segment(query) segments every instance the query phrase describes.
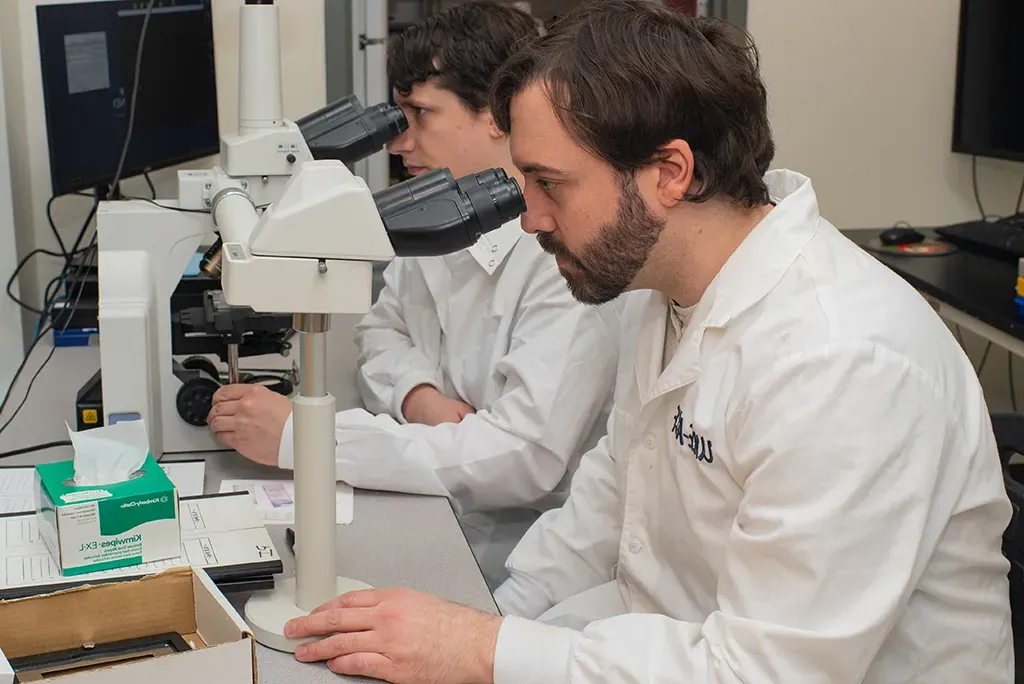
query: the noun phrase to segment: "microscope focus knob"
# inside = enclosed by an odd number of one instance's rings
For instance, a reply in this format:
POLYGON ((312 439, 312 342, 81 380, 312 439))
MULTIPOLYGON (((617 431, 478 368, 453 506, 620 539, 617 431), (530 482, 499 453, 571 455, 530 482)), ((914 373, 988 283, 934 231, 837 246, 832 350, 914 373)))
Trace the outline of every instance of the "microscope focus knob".
POLYGON ((198 427, 204 427, 211 408, 213 395, 221 386, 218 382, 208 377, 200 376, 185 381, 178 390, 176 397, 176 408, 181 418, 191 425, 198 427))

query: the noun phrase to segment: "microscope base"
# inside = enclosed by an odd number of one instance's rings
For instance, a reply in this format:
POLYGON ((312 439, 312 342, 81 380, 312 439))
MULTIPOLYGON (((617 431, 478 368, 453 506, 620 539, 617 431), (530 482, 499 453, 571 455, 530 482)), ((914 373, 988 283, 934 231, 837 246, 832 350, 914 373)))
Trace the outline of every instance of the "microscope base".
MULTIPOLYGON (((277 579, 275 589, 256 593, 247 601, 245 608, 245 618, 257 642, 270 649, 292 654, 300 644, 318 640, 324 637, 300 639, 291 639, 284 636, 284 627, 287 621, 297 617, 306 616, 308 612, 296 606, 296 583, 294 578, 277 579)), ((336 580, 336 595, 352 591, 372 588, 371 586, 359 581, 339 576, 336 580)))

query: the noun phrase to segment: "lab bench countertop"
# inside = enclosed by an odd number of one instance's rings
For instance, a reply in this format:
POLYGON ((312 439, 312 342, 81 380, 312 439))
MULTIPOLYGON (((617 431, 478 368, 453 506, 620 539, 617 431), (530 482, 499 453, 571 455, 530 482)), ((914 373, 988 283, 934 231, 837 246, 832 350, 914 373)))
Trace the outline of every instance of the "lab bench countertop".
MULTIPOLYGON (((1024 323, 1016 312, 1014 300, 1018 267, 1014 259, 994 256, 978 251, 960 249, 952 253, 934 256, 914 256, 867 251, 918 290, 1008 335, 1024 341, 1024 323)), ((864 247, 883 230, 879 229, 850 229, 842 232, 858 245, 864 247)), ((920 228, 920 232, 929 238, 940 238, 932 229, 920 228)))
MULTIPOLYGON (((356 490, 353 523, 338 526, 338 575, 354 578, 376 587, 408 587, 494 614, 498 611, 447 499, 356 490)), ((97 347, 59 348, 36 381, 22 411, 0 439, 0 452, 68 438, 64 422, 74 425, 75 392, 99 367, 99 352, 97 347)), ((260 684, 336 684, 369 680, 334 675, 324 664, 309 665, 296 662, 293 656, 259 646, 256 654, 260 684)), ((164 461, 205 457, 206 463, 205 492, 217 493, 223 479, 288 479, 291 473, 253 463, 233 452, 166 455, 164 461)), ((28 465, 72 457, 70 446, 5 459, 4 465, 28 465)), ((285 542, 285 526, 273 525, 267 527, 284 561, 284 576, 294 575, 294 559, 285 542)), ((29 378, 51 349, 48 341, 39 343, 11 401, 20 401, 29 378)), ((247 594, 228 594, 229 599, 242 615, 247 594)))

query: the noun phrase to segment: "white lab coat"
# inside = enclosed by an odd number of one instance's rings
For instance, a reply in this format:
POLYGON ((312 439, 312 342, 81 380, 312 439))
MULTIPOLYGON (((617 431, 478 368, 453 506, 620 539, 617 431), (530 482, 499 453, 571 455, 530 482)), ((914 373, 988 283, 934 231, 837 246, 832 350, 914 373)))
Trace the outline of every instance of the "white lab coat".
POLYGON ((662 365, 667 303, 661 294, 643 295, 624 312, 624 328, 638 333, 624 345, 609 436, 583 458, 565 507, 543 515, 508 559, 511 577, 495 594, 506 617, 498 635, 495 684, 635 684, 816 684, 1008 684, 1014 680, 1006 562, 999 541, 1011 515, 985 402, 973 368, 943 323, 913 289, 820 218, 811 182, 798 174, 782 170, 766 176, 777 205, 733 254, 700 301, 667 368, 662 365), (583 607, 600 618, 579 630, 528 620, 589 589, 600 603, 583 607), (617 616, 602 585, 610 582, 623 613, 617 616))
MULTIPOLYGON (((358 383, 365 408, 337 414, 337 477, 357 487, 449 496, 488 583, 494 588, 505 578, 504 559, 541 512, 562 503, 580 457, 604 435, 618 356, 616 307, 586 308, 572 299, 554 261, 515 220, 482 238, 473 248, 439 258, 396 258, 385 271, 385 287, 370 312, 355 329, 359 353, 358 383), (477 409, 459 423, 430 426, 406 423, 401 408, 408 391, 424 383, 477 409)), ((289 469, 293 462, 290 420, 281 439, 280 464, 289 469)))

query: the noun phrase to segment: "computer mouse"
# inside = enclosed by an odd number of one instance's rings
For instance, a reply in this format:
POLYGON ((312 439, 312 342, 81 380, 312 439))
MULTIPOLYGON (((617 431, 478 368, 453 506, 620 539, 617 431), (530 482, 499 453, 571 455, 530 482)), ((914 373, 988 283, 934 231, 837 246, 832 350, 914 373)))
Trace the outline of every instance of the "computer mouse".
POLYGON ((923 234, 909 227, 894 227, 882 231, 879 235, 879 239, 882 245, 887 246, 896 246, 921 242, 926 238, 923 234))

